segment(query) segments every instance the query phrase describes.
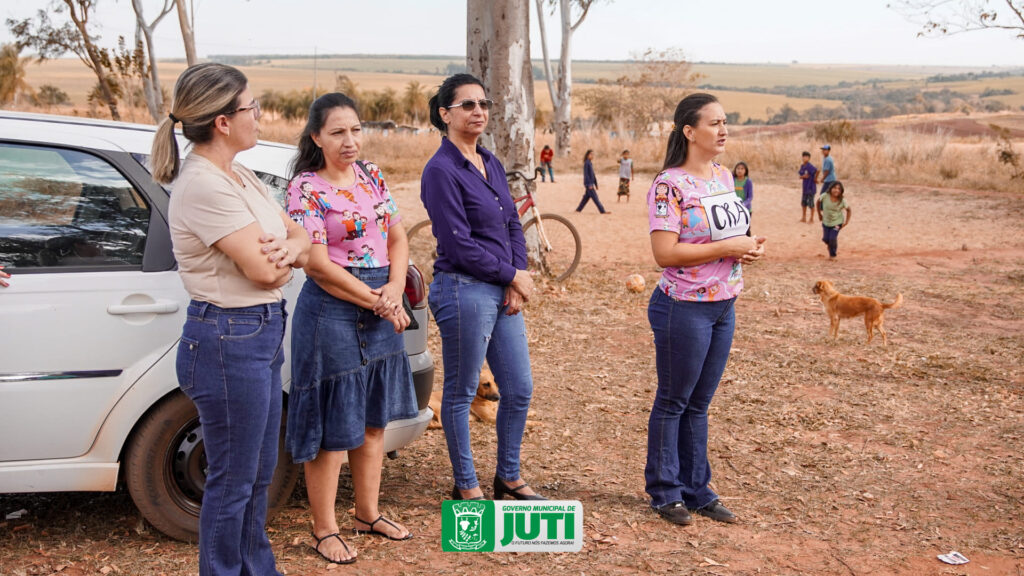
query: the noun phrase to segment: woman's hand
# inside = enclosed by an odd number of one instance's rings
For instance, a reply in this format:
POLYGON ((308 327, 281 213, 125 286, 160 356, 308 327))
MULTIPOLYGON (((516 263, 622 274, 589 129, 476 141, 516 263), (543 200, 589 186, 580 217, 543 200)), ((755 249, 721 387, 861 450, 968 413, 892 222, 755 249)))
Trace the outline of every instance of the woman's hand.
POLYGON ((0 287, 8 287, 9 283, 4 279, 11 278, 10 274, 2 271, 5 266, 0 266, 0 287))
POLYGON ((756 250, 759 245, 755 237, 742 235, 733 237, 722 241, 727 252, 728 257, 739 259, 756 250))
POLYGON ((275 264, 277 268, 283 268, 292 265, 301 253, 301 248, 289 246, 289 242, 287 238, 277 238, 273 233, 264 233, 259 240, 263 246, 261 249, 264 254, 267 254, 268 261, 275 264))
POLYGON ((408 327, 411 322, 411 320, 399 302, 398 307, 389 314, 382 314, 381 317, 386 320, 391 322, 394 327, 395 333, 401 333, 408 327))
POLYGON ((533 293, 535 288, 532 276, 526 270, 517 270, 515 275, 509 286, 520 296, 523 302, 528 302, 533 293))
POLYGON ((373 292, 380 296, 372 309, 375 314, 382 317, 387 317, 395 312, 395 310, 404 310, 402 305, 404 289, 404 285, 400 285, 396 282, 389 282, 373 292))
POLYGON ((756 244, 755 249, 748 252, 739 259, 742 264, 750 264, 759 260, 763 257, 765 250, 764 244, 767 238, 754 236, 753 238, 756 244))
POLYGON ((505 288, 505 295, 506 315, 512 316, 518 314, 522 309, 524 301, 522 295, 510 286, 505 288))

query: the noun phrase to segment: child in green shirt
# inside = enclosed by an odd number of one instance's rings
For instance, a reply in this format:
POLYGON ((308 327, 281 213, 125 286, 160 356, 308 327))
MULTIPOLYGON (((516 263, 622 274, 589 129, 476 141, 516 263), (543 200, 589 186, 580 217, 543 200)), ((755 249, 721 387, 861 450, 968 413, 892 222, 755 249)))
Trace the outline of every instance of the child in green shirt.
POLYGON ((823 194, 818 201, 817 206, 818 217, 822 224, 823 230, 822 240, 828 247, 830 259, 835 259, 837 255, 837 242, 839 231, 849 224, 853 212, 844 198, 844 186, 840 181, 834 181, 826 194, 823 194))

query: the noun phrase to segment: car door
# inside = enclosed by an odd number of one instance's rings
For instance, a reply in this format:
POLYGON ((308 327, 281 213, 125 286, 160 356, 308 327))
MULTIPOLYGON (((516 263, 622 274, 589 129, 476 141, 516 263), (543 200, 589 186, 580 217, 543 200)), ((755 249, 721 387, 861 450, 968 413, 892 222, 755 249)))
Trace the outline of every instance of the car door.
POLYGON ((107 414, 126 390, 176 343, 188 300, 174 267, 166 223, 161 213, 167 194, 141 177, 145 172, 128 154, 62 146, 51 146, 0 140, 0 262, 12 275, 9 287, 0 290, 0 462, 68 458, 87 454, 107 414))

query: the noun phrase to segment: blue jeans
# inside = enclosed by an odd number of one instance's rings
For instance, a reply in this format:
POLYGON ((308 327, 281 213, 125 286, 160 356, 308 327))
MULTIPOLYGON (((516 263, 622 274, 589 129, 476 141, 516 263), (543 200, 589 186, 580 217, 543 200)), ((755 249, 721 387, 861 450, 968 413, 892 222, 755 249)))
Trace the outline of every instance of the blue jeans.
POLYGON ((208 469, 200 517, 199 540, 199 563, 201 576, 279 576, 265 528, 267 509, 267 491, 277 462, 282 404, 281 368, 285 357, 282 347, 286 318, 284 302, 229 309, 193 300, 188 307, 187 318, 177 353, 176 369, 180 388, 195 404, 198 410, 208 464, 208 469))
POLYGON ((605 210, 598 197, 596 189, 591 188, 587 188, 583 197, 575 212, 581 212, 589 200, 593 200, 600 213, 605 213, 605 210))
POLYGON ((441 416, 456 486, 463 491, 479 486, 473 462, 468 421, 470 405, 477 392, 480 373, 485 357, 494 376, 501 396, 497 413, 497 477, 510 481, 519 478, 520 450, 533 388, 525 324, 522 313, 511 316, 505 314, 504 297, 505 287, 480 281, 470 276, 458 273, 438 272, 432 281, 429 293, 429 304, 441 334, 444 377, 441 416))
POLYGON ((840 232, 841 226, 830 227, 828 226, 822 225, 823 233, 822 241, 827 245, 830 257, 836 257, 838 244, 837 244, 839 232, 840 232))
POLYGON ((555 182, 553 173, 552 162, 541 162, 541 170, 540 174, 543 182, 544 182, 544 169, 546 168, 550 177, 551 182, 555 182))
POLYGON ((647 462, 645 469, 646 492, 652 497, 652 506, 659 507, 680 500, 690 509, 703 507, 718 497, 708 486, 712 477, 708 457, 708 409, 724 370, 731 346, 735 321, 734 299, 712 302, 676 301, 656 288, 649 302, 648 317, 654 333, 658 386, 649 421, 647 462))

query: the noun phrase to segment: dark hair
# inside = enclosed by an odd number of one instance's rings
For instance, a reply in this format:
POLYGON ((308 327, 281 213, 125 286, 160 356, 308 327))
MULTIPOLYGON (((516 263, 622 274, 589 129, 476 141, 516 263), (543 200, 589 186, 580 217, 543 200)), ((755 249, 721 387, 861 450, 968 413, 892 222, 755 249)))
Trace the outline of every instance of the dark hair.
POLYGON ((318 134, 322 129, 330 112, 336 108, 348 108, 354 110, 358 117, 358 108, 353 99, 339 92, 325 94, 316 99, 310 106, 307 122, 300 136, 296 155, 291 164, 291 178, 303 172, 314 172, 321 169, 325 166, 325 161, 323 151, 312 139, 312 134, 318 134))
POLYGON ((750 176, 749 168, 745 162, 739 161, 735 166, 732 172, 734 178, 737 177, 737 169, 741 166, 743 166, 745 170, 745 178, 750 176))
POLYGON ((585 152, 584 157, 584 162, 585 162, 589 159, 593 152, 593 150, 591 149, 589 149, 585 152))
POLYGON ((631 153, 629 149, 626 149, 622 151, 623 156, 625 154, 631 153))
POLYGON ((204 63, 187 68, 176 81, 170 113, 158 126, 151 150, 151 161, 153 180, 166 185, 175 179, 180 168, 180 157, 173 126, 181 121, 183 136, 194 144, 201 144, 211 141, 214 133, 214 120, 221 115, 232 114, 239 106, 238 97, 246 90, 248 83, 246 76, 236 68, 219 63, 204 63))
POLYGON ((467 73, 459 73, 446 78, 439 87, 437 92, 429 99, 428 105, 431 124, 442 133, 447 133, 448 127, 443 121, 439 113, 440 108, 449 106, 453 103, 457 89, 464 85, 474 84, 484 88, 483 84, 479 79, 472 75, 467 73))
POLYGON ((548 149, 550 148, 549 145, 545 144, 543 148, 544 149, 548 149))
POLYGON ((805 157, 809 157, 811 156, 810 152, 806 151, 805 150, 802 154, 802 157, 807 156, 805 157))
POLYGON ((683 126, 694 126, 700 121, 700 110, 708 104, 719 102, 715 96, 705 93, 695 93, 687 96, 680 101, 676 108, 673 118, 674 125, 669 137, 663 170, 683 165, 687 159, 688 149, 688 142, 683 132, 683 126))
POLYGON ((832 189, 838 186, 840 190, 839 199, 842 200, 845 192, 845 187, 840 181, 836 180, 831 182, 826 191, 826 193, 831 193, 832 189))

